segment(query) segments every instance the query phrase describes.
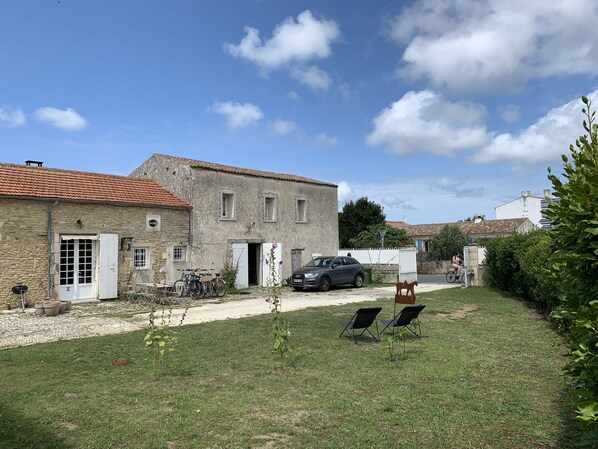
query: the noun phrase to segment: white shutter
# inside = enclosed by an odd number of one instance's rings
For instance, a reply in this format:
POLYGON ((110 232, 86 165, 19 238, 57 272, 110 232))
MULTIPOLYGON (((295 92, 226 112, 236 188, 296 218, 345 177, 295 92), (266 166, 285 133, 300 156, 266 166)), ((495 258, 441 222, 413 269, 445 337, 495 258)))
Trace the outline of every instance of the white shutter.
POLYGON ((99 285, 98 294, 99 299, 103 299, 116 298, 118 293, 118 234, 100 234, 99 239, 99 262, 98 281, 99 285))
POLYGON ((238 268, 237 275, 235 283, 235 288, 245 288, 249 286, 248 279, 248 243, 233 243, 232 248, 233 266, 238 268))

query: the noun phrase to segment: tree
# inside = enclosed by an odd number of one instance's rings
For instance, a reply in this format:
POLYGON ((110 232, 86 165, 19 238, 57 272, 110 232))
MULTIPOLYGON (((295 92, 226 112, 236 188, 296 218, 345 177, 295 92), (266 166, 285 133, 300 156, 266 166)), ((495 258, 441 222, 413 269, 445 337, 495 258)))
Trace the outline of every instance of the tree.
POLYGON ((439 233, 432 239, 430 246, 430 258, 433 260, 449 260, 456 254, 462 254, 463 248, 467 243, 467 236, 462 232, 458 226, 454 225, 445 225, 439 233))
POLYGON ((567 326, 571 358, 565 369, 575 383, 574 393, 577 406, 577 416, 587 427, 579 443, 598 448, 598 262, 598 125, 594 123, 596 113, 591 111, 591 101, 586 97, 582 97, 584 119, 583 126, 588 135, 581 136, 570 148, 571 156, 562 155, 563 167, 562 180, 548 168, 548 177, 552 183, 555 196, 559 200, 550 202, 546 215, 552 220, 552 229, 556 250, 553 256, 555 275, 559 277, 563 287, 561 298, 561 310, 554 314, 567 326))
POLYGON ((353 248, 381 248, 381 238, 379 232, 382 228, 386 230, 384 241, 385 243, 385 247, 394 248, 405 246, 412 245, 413 241, 407 235, 405 230, 393 228, 385 225, 386 224, 380 224, 376 225, 371 225, 365 230, 360 233, 355 237, 349 240, 349 246, 353 248))
POLYGON ((351 201, 345 204, 342 210, 339 214, 339 244, 341 248, 346 248, 350 246, 350 240, 358 236, 361 232, 366 230, 370 225, 383 225, 385 221, 386 217, 381 206, 373 201, 369 201, 367 197, 362 197, 355 201, 351 201))

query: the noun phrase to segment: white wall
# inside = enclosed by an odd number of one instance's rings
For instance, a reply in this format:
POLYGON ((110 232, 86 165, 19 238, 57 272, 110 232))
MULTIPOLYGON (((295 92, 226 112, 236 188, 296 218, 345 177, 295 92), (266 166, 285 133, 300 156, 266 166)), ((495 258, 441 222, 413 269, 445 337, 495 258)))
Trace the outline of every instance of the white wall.
POLYGON ((542 218, 541 207, 542 198, 528 195, 529 196, 522 196, 517 199, 496 207, 495 209, 496 219, 527 218, 529 218, 534 225, 539 226, 542 218))
POLYGON ((378 264, 399 265, 399 274, 401 278, 410 281, 417 280, 417 268, 416 255, 417 251, 415 247, 405 247, 394 249, 341 249, 338 253, 339 256, 345 256, 350 252, 352 257, 356 259, 362 264, 378 264))

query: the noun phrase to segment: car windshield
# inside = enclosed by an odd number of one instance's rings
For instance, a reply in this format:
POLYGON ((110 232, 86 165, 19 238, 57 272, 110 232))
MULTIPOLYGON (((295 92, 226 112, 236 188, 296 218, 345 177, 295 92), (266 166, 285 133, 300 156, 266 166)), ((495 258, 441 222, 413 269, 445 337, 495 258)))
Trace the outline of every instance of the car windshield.
POLYGON ((320 257, 318 258, 312 259, 308 264, 307 262, 306 267, 328 267, 333 259, 329 257, 320 257))

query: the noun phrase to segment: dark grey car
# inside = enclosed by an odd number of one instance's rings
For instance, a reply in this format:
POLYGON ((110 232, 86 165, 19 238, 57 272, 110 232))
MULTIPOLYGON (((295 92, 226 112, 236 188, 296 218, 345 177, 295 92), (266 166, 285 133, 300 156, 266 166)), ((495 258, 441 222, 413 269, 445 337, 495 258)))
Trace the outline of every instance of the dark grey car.
POLYGON ((331 286, 351 284, 356 287, 363 287, 364 277, 364 267, 355 259, 350 257, 338 256, 328 256, 326 257, 318 257, 312 260, 305 266, 294 271, 288 282, 294 289, 299 290, 309 288, 316 288, 322 291, 328 291, 331 286))

